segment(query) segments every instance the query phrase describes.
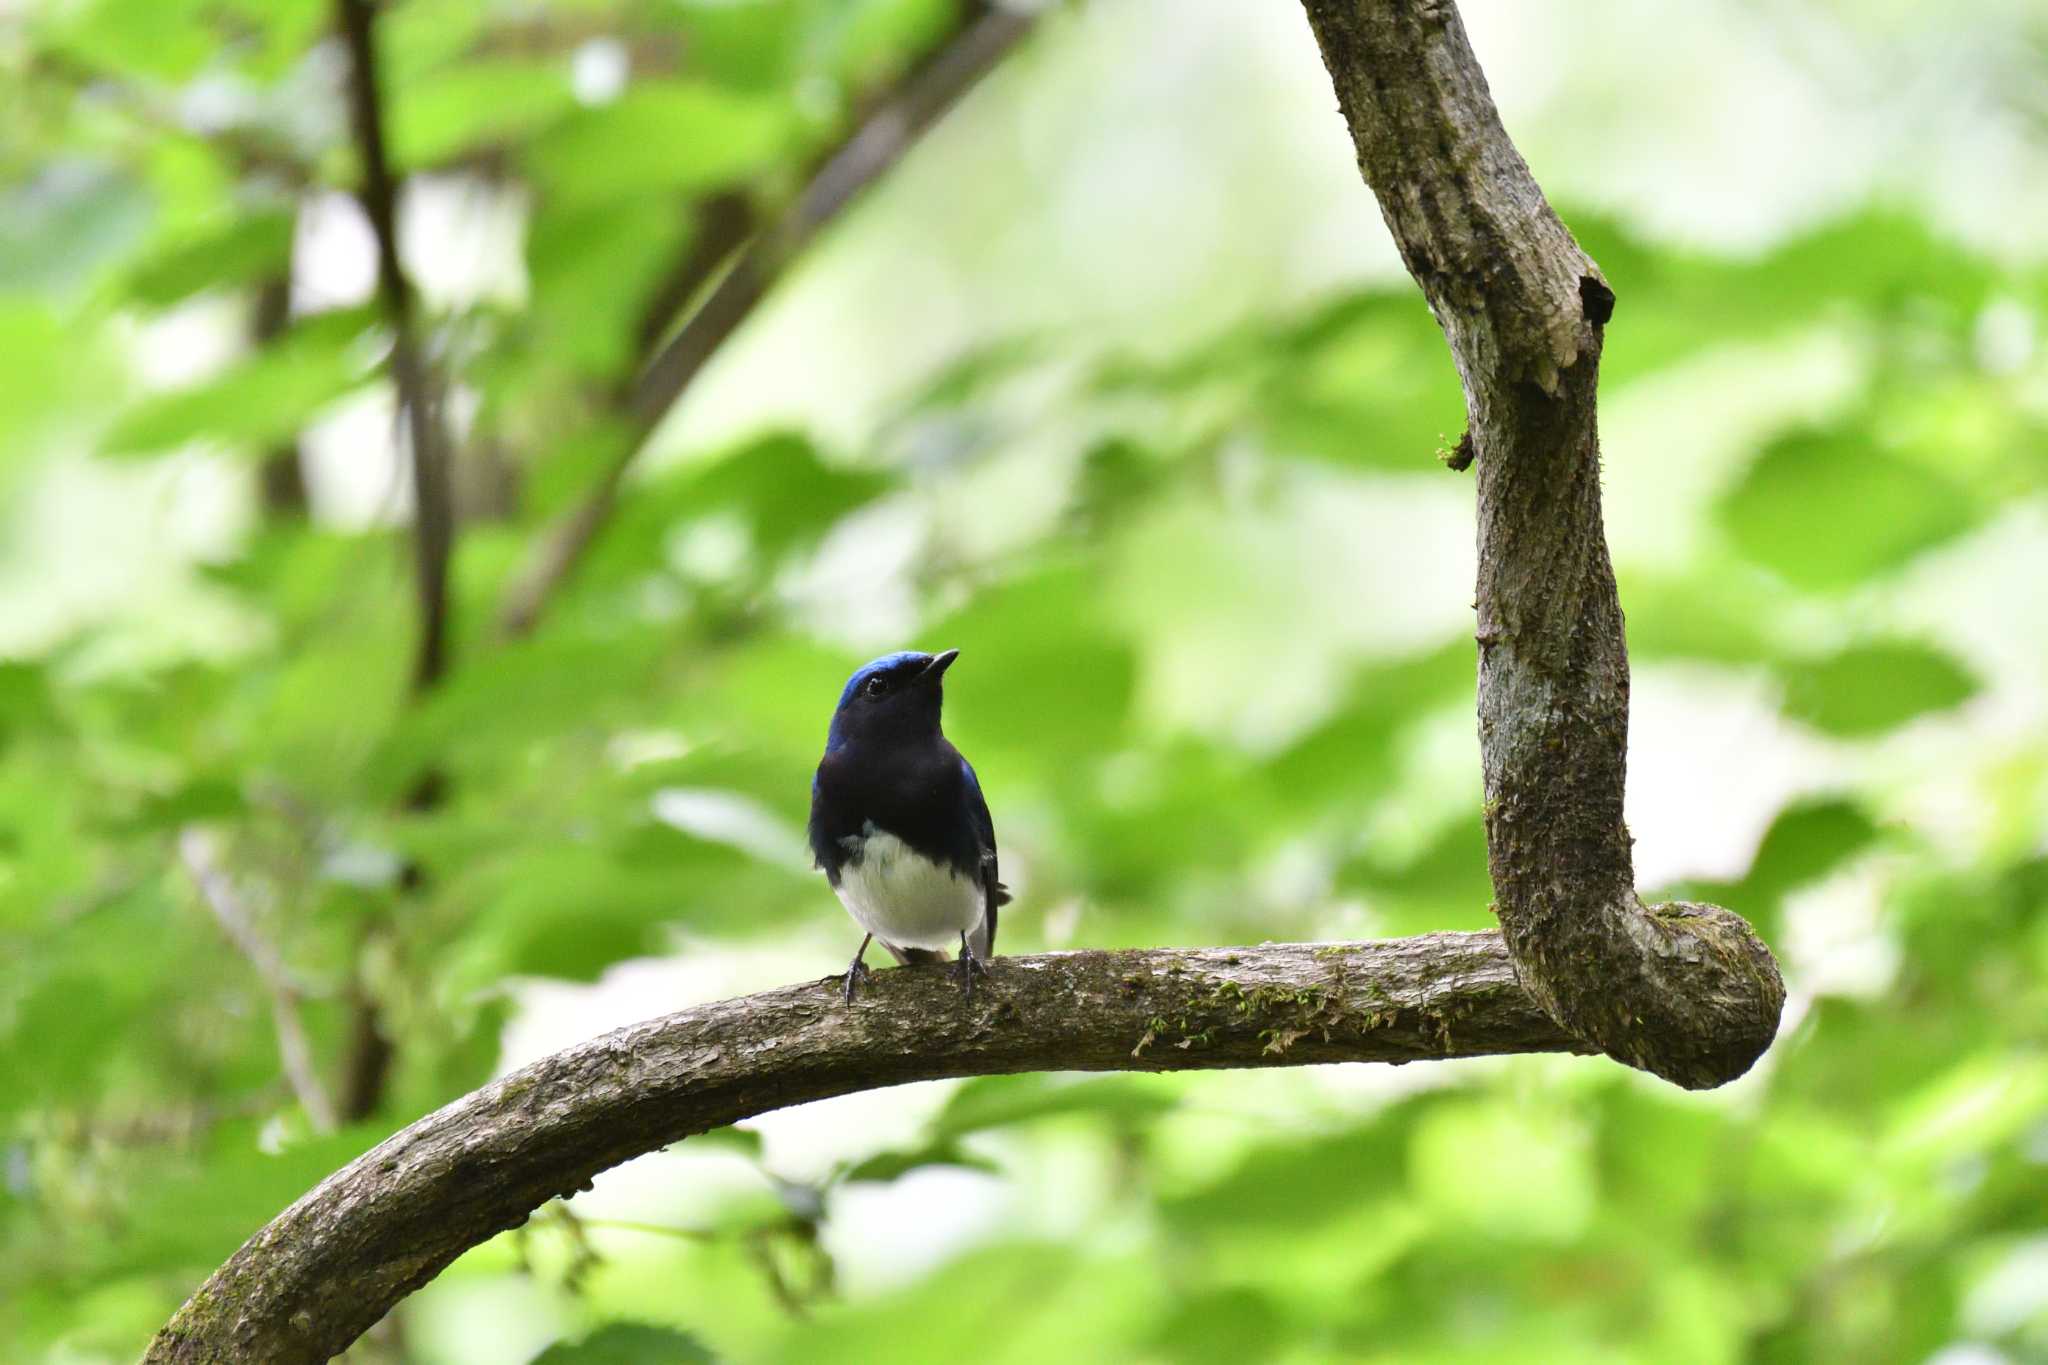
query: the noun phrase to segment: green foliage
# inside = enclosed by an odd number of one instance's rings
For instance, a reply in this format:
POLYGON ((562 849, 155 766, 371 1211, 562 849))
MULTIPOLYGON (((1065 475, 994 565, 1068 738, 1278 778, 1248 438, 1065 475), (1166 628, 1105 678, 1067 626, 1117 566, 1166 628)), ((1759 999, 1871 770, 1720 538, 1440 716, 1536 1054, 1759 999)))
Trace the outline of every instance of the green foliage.
POLYGON ((1786 712, 1820 730, 1837 736, 1862 737, 1881 733, 1918 716, 1959 706, 1977 691, 1977 682, 1965 669, 1940 651, 1908 641, 1879 641, 1856 646, 1822 658, 1799 660, 1785 667, 1786 712))
POLYGON ((128 274, 127 288, 136 303, 151 307, 168 307, 204 290, 250 284, 282 273, 288 268, 294 223, 292 214, 282 209, 255 208, 190 233, 181 240, 164 243, 143 254, 128 274))
MULTIPOLYGON (((638 439, 625 394, 690 300, 670 296, 723 213, 772 222, 852 124, 953 31, 963 7, 934 0, 379 5, 390 142, 397 171, 516 207, 520 280, 477 304, 422 290, 418 326, 460 436, 451 671, 419 696, 409 682, 417 622, 404 527, 329 504, 404 505, 381 430, 322 458, 312 506, 258 489, 258 467, 385 378, 391 332, 373 306, 307 304, 306 212, 357 178, 321 0, 84 0, 30 7, 0 51, 13 117, 0 146, 0 1044, 0 1335, 8 1360, 127 1360, 211 1267, 324 1173, 495 1074, 545 1019, 585 1034, 642 980, 627 963, 679 958, 700 995, 735 961, 807 978, 839 967, 852 936, 808 863, 801 830, 829 704, 850 668, 885 646, 958 646, 946 727, 983 774, 1017 901, 1002 918, 1003 951, 1481 929, 1492 924, 1472 708, 1477 656, 1451 560, 1364 558, 1372 531, 1284 520, 1327 495, 1401 530, 1471 487, 1431 457, 1465 429, 1464 400, 1435 321, 1409 285, 1381 280, 1282 294, 1205 333, 1170 315, 1106 343, 1087 308, 1011 317, 962 288, 963 339, 899 400, 862 406, 817 354, 940 350, 950 298, 877 313, 848 281, 976 277, 1016 252, 955 226, 1046 200, 1017 297, 1062 287, 1075 205, 1037 126, 1056 86, 1028 49, 997 92, 1027 131, 971 124, 937 193, 918 152, 774 289, 621 484, 597 538, 529 636, 503 639, 496 613, 520 567, 638 439), (328 1096, 359 1061, 368 1002, 396 1057, 368 1112, 323 1132, 280 1048, 289 1017, 328 1096), (184 838, 214 850, 221 884, 196 883, 184 838), (587 78, 611 52, 627 69, 616 93, 587 78)), ((1921 1361, 1964 1341, 2024 1362, 2048 1353, 2039 1277, 2048 1140, 2048 735, 2038 703, 2047 283, 1895 206, 1851 210, 1742 257, 1680 245, 1562 206, 1620 298, 1602 363, 1608 509, 1640 698, 1699 688, 1747 710, 1714 772, 1683 772, 1653 738, 1634 752, 1637 833, 1753 817, 1716 855, 1640 845, 1673 894, 1736 907, 1781 950, 1794 995, 1785 1035, 1755 1077, 1705 1099, 1572 1058, 1262 1077, 1016 1076, 966 1081, 818 1158, 777 1125, 837 1126, 820 1113, 694 1137, 633 1175, 627 1219, 607 1186, 468 1256, 400 1319, 484 1321, 468 1290, 506 1290, 541 1361, 1921 1361), (1822 345, 1838 388, 1794 407, 1746 399, 1789 355, 1822 345), (872 1208, 932 1239, 931 1257, 880 1266, 872 1208)), ((471 241, 452 228, 406 255, 467 265, 471 241)), ((1244 258, 1328 255, 1324 242, 1256 242, 1244 258)), ((466 1357, 421 1333, 407 1348, 438 1365, 466 1357)), ((1255 186, 1211 207, 1252 223, 1255 186)))
POLYGON ((1721 518, 1735 544, 1749 558, 1773 570, 1800 589, 1841 590, 1895 568, 1922 551, 1959 535, 1975 523, 1979 513, 1969 493, 1943 474, 1887 452, 1866 431, 1792 434, 1768 446, 1720 505, 1721 518), (1822 524, 1819 514, 1824 507, 1830 513, 1822 524))
POLYGON ((391 108, 391 155, 400 166, 423 166, 445 161, 480 146, 517 140, 563 117, 575 107, 568 72, 561 63, 486 58, 455 63, 435 70, 401 88, 391 108))
POLYGON ((1819 882, 1876 843, 1879 832, 1865 811, 1852 801, 1823 797, 1796 801, 1780 811, 1765 834, 1746 874, 1739 882, 1694 888, 1696 896, 1719 903, 1743 905, 1758 925, 1772 926, 1786 895, 1819 882))
POLYGON ((684 81, 637 85, 611 104, 576 112, 531 142, 525 164, 545 194, 567 203, 586 205, 609 200, 717 187, 763 168, 787 140, 788 117, 778 104, 684 81))
POLYGON ((535 1365, 700 1365, 709 1365, 715 1358, 690 1336, 669 1329, 635 1324, 615 1323, 599 1329, 574 1344, 558 1343, 535 1357, 535 1365))
POLYGON ((212 380, 143 400, 117 421, 104 439, 104 449, 115 454, 159 453, 194 441, 208 440, 249 450, 292 435, 308 424, 318 409, 369 378, 359 356, 363 318, 349 313, 334 313, 297 327, 212 380))

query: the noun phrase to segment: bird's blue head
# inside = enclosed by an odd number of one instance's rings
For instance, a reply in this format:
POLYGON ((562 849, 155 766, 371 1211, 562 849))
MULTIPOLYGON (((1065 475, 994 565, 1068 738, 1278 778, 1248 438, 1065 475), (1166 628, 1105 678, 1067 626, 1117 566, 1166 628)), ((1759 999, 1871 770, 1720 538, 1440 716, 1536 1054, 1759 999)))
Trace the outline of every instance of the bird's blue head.
POLYGON ((849 742, 874 739, 910 741, 939 734, 943 676, 960 651, 948 650, 935 654, 905 651, 884 655, 855 671, 844 687, 831 723, 827 749, 835 749, 849 742))

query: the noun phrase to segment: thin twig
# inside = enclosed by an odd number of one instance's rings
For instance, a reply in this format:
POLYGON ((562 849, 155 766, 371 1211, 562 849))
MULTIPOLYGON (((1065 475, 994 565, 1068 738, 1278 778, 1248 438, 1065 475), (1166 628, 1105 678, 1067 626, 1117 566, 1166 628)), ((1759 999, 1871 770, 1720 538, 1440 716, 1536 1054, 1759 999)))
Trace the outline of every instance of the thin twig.
POLYGON ((918 69, 821 166, 779 222, 750 240, 694 313, 678 328, 641 372, 625 400, 629 433, 582 502, 545 534, 539 548, 507 590, 498 619, 500 633, 513 639, 531 633, 555 594, 572 575, 609 516, 624 477, 650 435, 722 345, 739 329, 789 266, 790 262, 866 188, 900 161, 905 152, 1016 45, 1034 23, 1030 13, 992 7, 918 69))
POLYGON ((748 196, 736 190, 712 195, 695 207, 693 228, 687 245, 645 300, 635 331, 639 351, 630 373, 622 378, 617 397, 622 402, 629 402, 635 381, 665 340, 678 317, 718 275, 760 226, 748 196))
POLYGON ((269 994, 282 1068, 293 1091, 317 1132, 332 1132, 338 1123, 335 1107, 318 1074, 300 1009, 304 991, 275 947, 263 937, 224 870, 217 864, 211 838, 195 825, 181 830, 177 844, 183 865, 228 941, 252 965, 269 994))

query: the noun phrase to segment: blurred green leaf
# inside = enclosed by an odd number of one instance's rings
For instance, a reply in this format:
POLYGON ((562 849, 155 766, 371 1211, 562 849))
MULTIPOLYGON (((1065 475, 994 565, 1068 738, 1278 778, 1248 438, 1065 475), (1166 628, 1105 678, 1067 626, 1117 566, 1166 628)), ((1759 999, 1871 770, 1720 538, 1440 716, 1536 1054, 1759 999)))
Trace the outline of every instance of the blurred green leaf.
POLYGON ((220 31, 209 22, 209 6, 202 0, 165 0, 162 4, 141 0, 93 0, 83 4, 59 7, 45 19, 48 26, 40 36, 54 48, 83 60, 86 65, 149 77, 174 79, 190 76, 219 50, 220 31))
POLYGON ((1457 374, 1443 350, 1442 338, 1426 306, 1405 289, 1391 294, 1362 295, 1340 301, 1284 337, 1277 353, 1281 357, 1260 399, 1267 439, 1277 453, 1309 455, 1342 463, 1420 472, 1431 471, 1435 452, 1454 444, 1465 427, 1465 405, 1457 374))
POLYGON ((695 1135, 687 1140, 693 1149, 707 1146, 728 1148, 752 1158, 760 1157, 763 1150, 763 1139, 757 1130, 728 1125, 695 1135))
POLYGON ((1829 734, 1845 738, 1863 738, 1882 734, 1920 716, 1957 707, 1978 692, 1977 678, 1946 654, 1929 646, 1905 640, 1885 640, 1853 646, 1831 655, 1788 662, 1779 668, 1785 684, 1785 713, 1829 734))
POLYGON ((1447 1103, 1413 1129, 1409 1157, 1410 1179, 1418 1195, 1443 1216, 1476 1229, 1495 1239, 1564 1242, 1578 1235, 1593 1215, 1599 1190, 1586 1133, 1554 1110, 1489 1102, 1447 1103))
POLYGON ((602 713, 585 704, 597 698, 629 695, 650 676, 663 641, 645 635, 579 638, 564 632, 529 639, 501 650, 492 669, 465 670, 420 705, 409 710, 385 738, 369 774, 385 791, 399 792, 436 766, 473 762, 493 766, 517 755, 525 746, 566 731, 590 731, 602 725, 602 713))
MULTIPOLYGON (((666 200, 652 196, 594 203, 545 201, 535 206, 527 232, 526 261, 533 300, 525 324, 532 334, 533 362, 544 376, 553 377, 553 366, 564 365, 576 373, 603 378, 615 377, 642 359, 637 331, 645 299, 688 240, 690 223, 666 200)), ((578 490, 588 485, 587 477, 574 483, 578 490)), ((521 385, 533 382, 520 369, 521 385)))
POLYGON ((955 1361, 966 1353, 992 1365, 1066 1359, 1135 1359, 1131 1305, 1150 1301, 1158 1292, 1156 1279, 1128 1262, 1086 1258, 1058 1243, 984 1247, 941 1266, 932 1274, 890 1292, 790 1324, 758 1358, 787 1365, 826 1359, 852 1365, 955 1361), (1030 1311, 1006 1313, 995 1327, 999 1305, 1029 1305, 1030 1311), (917 1332, 903 1332, 905 1323, 918 1324, 917 1332))
POLYGON ((0 754, 15 740, 50 731, 56 721, 56 701, 44 669, 36 663, 0 661, 0 754))
POLYGON ((1872 207, 1799 233, 1754 257, 1723 257, 1648 239, 1625 223, 1583 210, 1568 214, 1572 230, 1619 295, 1618 319, 1608 330, 1601 360, 1605 385, 1622 386, 1713 347, 1758 342, 1777 334, 1858 316, 1884 323, 1932 316, 1952 327, 1962 325, 1991 296, 1995 278, 1982 261, 1911 214, 1872 207))
POLYGON ((1248 1287, 1235 1287, 1190 1296, 1178 1302, 1153 1343, 1166 1359, 1178 1362, 1212 1362, 1219 1365, 1272 1357, 1276 1347, 1290 1335, 1290 1326, 1280 1316, 1269 1296, 1248 1287))
POLYGON ((152 219, 153 201, 146 188, 114 166, 82 160, 53 162, 33 179, 0 191, 0 291, 65 295, 86 286, 99 269, 140 243, 152 219))
POLYGON ((217 776, 194 778, 167 792, 150 795, 125 827, 136 832, 147 830, 170 831, 189 823, 219 820, 243 814, 247 807, 241 790, 233 780, 217 776))
POLYGON ((1851 801, 1827 797, 1797 801, 1778 813, 1763 838, 1743 884, 1751 894, 1775 898, 1821 879, 1876 842, 1879 830, 1862 807, 1851 801))
POLYGON ((396 166, 426 167, 473 150, 480 145, 520 138, 548 125, 576 107, 566 61, 544 62, 506 58, 479 58, 449 65, 396 88, 390 114, 390 154, 396 166))
POLYGON ((670 565, 690 532, 712 525, 737 537, 731 546, 736 574, 765 574, 776 568, 787 554, 815 543, 842 518, 891 487, 886 477, 829 464, 806 438, 792 433, 775 433, 750 441, 709 463, 662 478, 619 513, 587 570, 596 578, 620 578, 670 565))
POLYGON ((1718 506, 1719 519, 1741 552, 1801 588, 1838 592, 1899 566, 1916 554, 1971 529, 1981 514, 1971 493, 1929 469, 1887 453, 1864 434, 1853 431, 1811 431, 1782 438, 1763 451, 1718 506))
POLYGON ((1484 821, 1478 811, 1452 821, 1407 859, 1389 859, 1372 847, 1346 863, 1339 873, 1339 887, 1369 892, 1375 908, 1387 919, 1390 933, 1426 932, 1437 929, 1491 927, 1493 891, 1489 873, 1484 821))
POLYGON ((1342 465, 1426 472, 1434 452, 1456 441, 1465 424, 1462 390, 1426 304, 1409 291, 1374 290, 1339 297, 1276 323, 1262 320, 1233 329, 1165 362, 1126 356, 1113 357, 1092 379, 1093 391, 1108 398, 1150 397, 1167 400, 1177 409, 1210 412, 1218 428, 1255 434, 1275 454, 1327 460, 1342 465))
POLYGON ((882 1152, 856 1163, 844 1172, 843 1179, 856 1182, 890 1183, 915 1170, 936 1166, 943 1166, 994 1174, 999 1168, 987 1159, 965 1151, 952 1142, 937 1142, 920 1148, 882 1152))
POLYGON ((932 1124, 935 1137, 950 1142, 973 1133, 1051 1117, 1097 1115, 1119 1126, 1136 1127, 1173 1109, 1179 1101, 1174 1090, 1141 1078, 1108 1078, 1084 1080, 1038 1075, 973 1078, 958 1086, 932 1124))
POLYGON ((567 202, 590 203, 653 192, 699 190, 731 183, 763 168, 788 144, 790 117, 778 103, 683 80, 638 81, 613 103, 577 111, 530 142, 524 162, 548 194, 567 202))
POLYGON ((259 448, 302 429, 317 410, 370 379, 360 347, 363 319, 353 312, 329 313, 302 323, 215 378, 187 388, 144 399, 120 418, 102 440, 102 451, 114 454, 148 454, 169 450, 197 440, 259 448))
POLYGON ((259 1150, 253 1125, 235 1122, 214 1132, 199 1162, 172 1170, 151 1184, 149 1196, 137 1202, 130 1223, 112 1254, 112 1266, 137 1270, 181 1267, 187 1274, 204 1273, 228 1257, 240 1244, 326 1176, 368 1150, 389 1134, 374 1124, 289 1143, 275 1155, 259 1150))
POLYGON ((556 1343, 534 1358, 533 1365, 709 1365, 716 1358, 693 1337, 669 1328, 615 1322, 600 1328, 575 1343, 556 1343))
POLYGON ((1398 659, 1381 660, 1360 668, 1343 690, 1330 714, 1268 763, 1268 771, 1274 786, 1297 811, 1327 813, 1340 802, 1356 803, 1378 798, 1391 772, 1399 739, 1424 715, 1449 703, 1470 704, 1476 686, 1478 650, 1469 638, 1460 635, 1435 649, 1398 659))
POLYGON ((1737 569, 1681 577, 1634 574, 1625 569, 1619 571, 1621 598, 1627 614, 1627 643, 1631 658, 1694 660, 1733 666, 1768 661, 1778 653, 1766 630, 1775 603, 1762 592, 1747 590, 1737 569))
POLYGON ((119 996, 103 979, 86 973, 59 971, 32 983, 26 993, 14 1002, 8 1026, 0 1034, 7 1046, 0 1048, 0 1117, 29 1104, 67 1100, 96 1091, 107 1067, 121 1055, 123 1038, 142 1012, 143 1001, 119 996))
POLYGON ((87 394, 100 392, 94 375, 109 362, 97 347, 66 330, 53 308, 29 300, 0 297, 0 375, 0 494, 11 492, 11 483, 35 457, 41 456, 52 434, 78 422, 77 407, 87 394))
POLYGON ((932 623, 923 634, 935 646, 961 649, 961 661, 948 675, 948 731, 973 759, 986 785, 1009 773, 1045 778, 1075 772, 1075 764, 1095 759, 1118 744, 1124 734, 1135 684, 1135 664, 1130 644, 1110 622, 1095 568, 1084 560, 1046 561, 1032 572, 990 587, 960 609, 932 623))
POLYGON ((1172 1227, 1223 1238, 1264 1227, 1295 1233, 1346 1215, 1398 1184, 1405 1159, 1403 1149, 1411 1121, 1435 1104, 1427 1098, 1397 1108, 1382 1119, 1330 1137, 1279 1142, 1254 1147, 1233 1169, 1205 1186, 1160 1199, 1160 1211, 1172 1227))
POLYGON ((740 855, 666 831, 653 834, 671 851, 659 860, 631 857, 623 849, 566 842, 548 842, 509 855, 491 869, 469 874, 457 892, 474 916, 465 938, 466 980, 478 986, 503 975, 528 975, 589 982, 616 962, 657 951, 669 926, 686 920, 687 906, 717 897, 718 873, 740 855))
POLYGON ((205 290, 283 277, 289 266, 295 224, 293 214, 280 208, 243 212, 211 226, 208 231, 186 236, 141 256, 129 274, 128 288, 139 303, 164 308, 205 290))
POLYGON ((2006 1142, 2039 1123, 2048 1110, 2048 1061, 2039 1057, 2019 1058, 2003 1053, 1967 1058, 1903 1100, 1888 1125, 1881 1148, 1886 1159, 1923 1169, 2006 1142))
POLYGON ((1766 832, 1744 877, 1732 882, 1694 881, 1671 888, 1674 898, 1702 900, 1732 908, 1747 918, 1768 941, 1780 935, 1784 901, 1789 895, 1834 873, 1878 843, 1882 833, 1859 802, 1839 797, 1817 796, 1794 801, 1779 812, 1766 832))

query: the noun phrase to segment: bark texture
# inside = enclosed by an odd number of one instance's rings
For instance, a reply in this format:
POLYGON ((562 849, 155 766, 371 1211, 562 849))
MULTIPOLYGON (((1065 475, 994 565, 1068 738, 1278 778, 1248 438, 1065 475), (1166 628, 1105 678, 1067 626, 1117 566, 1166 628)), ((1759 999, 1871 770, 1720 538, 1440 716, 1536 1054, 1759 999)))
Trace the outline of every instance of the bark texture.
POLYGON ((1623 620, 1601 521, 1596 390, 1604 328, 1614 311, 1615 294, 1552 210, 1503 128, 1455 6, 1447 0, 1304 0, 1362 167, 1405 262, 1442 326, 1464 386, 1478 496, 1478 714, 1483 757, 1489 860, 1499 918, 1521 981, 1563 1027, 1615 1058, 1691 1088, 1715 1087, 1743 1073, 1774 1039, 1785 994, 1773 957, 1742 918, 1715 906, 1681 903, 1644 907, 1635 890, 1630 838, 1623 820, 1629 679, 1623 620))
POLYGON ((879 971, 854 1006, 842 1004, 838 977, 693 1008, 615 1032, 533 1064, 411 1125, 324 1181, 251 1239, 192 1296, 151 1345, 148 1362, 319 1362, 338 1352, 466 1249, 521 1223, 544 1201, 582 1191, 599 1171, 690 1136, 783 1106, 916 1080, 1046 1070, 1172 1071, 1584 1050, 1518 984, 1500 935, 1485 931, 1356 944, 1074 953, 995 959, 990 979, 968 1006, 945 966, 879 971))

